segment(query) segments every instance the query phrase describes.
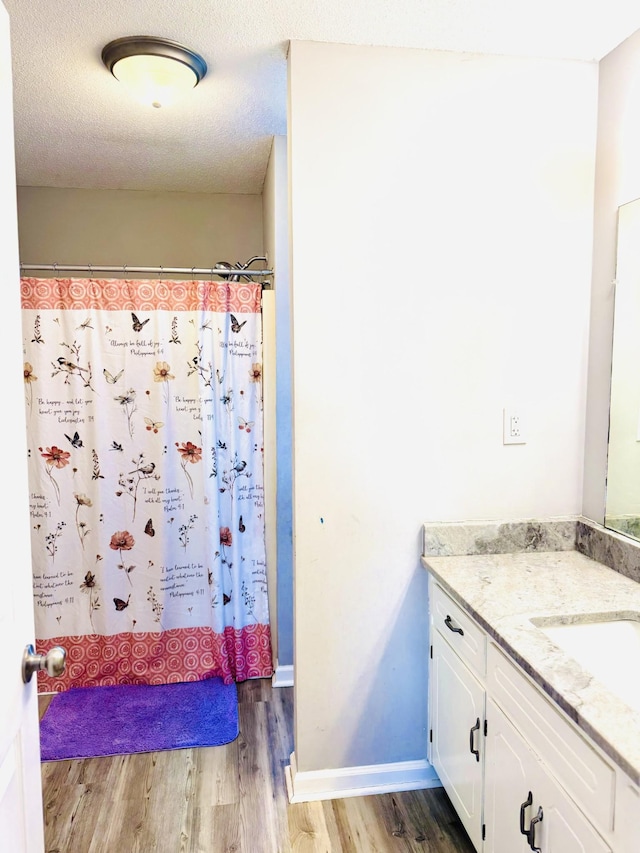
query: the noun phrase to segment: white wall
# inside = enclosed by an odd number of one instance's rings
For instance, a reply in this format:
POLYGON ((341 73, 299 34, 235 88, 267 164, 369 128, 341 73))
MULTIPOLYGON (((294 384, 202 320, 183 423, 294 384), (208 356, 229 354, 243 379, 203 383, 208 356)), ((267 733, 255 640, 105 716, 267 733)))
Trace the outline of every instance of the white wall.
POLYGON ((262 253, 262 199, 260 195, 233 195, 197 193, 67 189, 31 187, 18 187, 20 259, 22 263, 57 263, 143 266, 210 267, 219 261, 242 262, 262 253))
POLYGON ((587 63, 294 42, 289 56, 289 120, 294 360, 295 750, 298 772, 419 760, 426 756, 427 577, 420 565, 420 525, 426 521, 566 515, 581 512, 598 66, 587 63), (518 399, 526 412, 527 445, 502 446, 502 407, 518 399))
POLYGON ((274 592, 278 631, 274 646, 277 662, 274 684, 283 686, 291 683, 293 663, 293 600, 292 504, 291 355, 291 338, 288 203, 287 139, 283 136, 275 136, 273 142, 263 189, 263 208, 264 242, 270 266, 275 272, 274 282, 275 296, 275 337, 276 341, 274 386, 276 449, 275 472, 276 488, 275 519, 275 543, 277 572, 274 568, 270 589, 274 592))
POLYGON ((599 101, 595 198, 593 269, 589 353, 589 375, 584 476, 584 515, 601 523, 604 519, 608 429, 614 305, 614 281, 616 270, 617 211, 619 206, 640 197, 640 35, 638 30, 599 62, 599 101))

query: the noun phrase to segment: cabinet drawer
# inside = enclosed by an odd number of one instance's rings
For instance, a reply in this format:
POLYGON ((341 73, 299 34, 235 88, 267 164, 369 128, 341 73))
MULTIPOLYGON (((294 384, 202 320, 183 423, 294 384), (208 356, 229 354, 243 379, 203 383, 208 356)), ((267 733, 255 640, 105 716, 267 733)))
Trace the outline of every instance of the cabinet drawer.
POLYGON ((464 611, 433 579, 430 588, 430 606, 433 627, 446 639, 449 644, 468 665, 478 674, 484 676, 486 672, 486 634, 464 611))
POLYGON ((530 747, 547 766, 552 769, 555 777, 599 830, 605 833, 613 828, 613 813, 615 789, 615 771, 581 736, 562 714, 493 643, 489 643, 487 654, 487 690, 523 736, 530 747))

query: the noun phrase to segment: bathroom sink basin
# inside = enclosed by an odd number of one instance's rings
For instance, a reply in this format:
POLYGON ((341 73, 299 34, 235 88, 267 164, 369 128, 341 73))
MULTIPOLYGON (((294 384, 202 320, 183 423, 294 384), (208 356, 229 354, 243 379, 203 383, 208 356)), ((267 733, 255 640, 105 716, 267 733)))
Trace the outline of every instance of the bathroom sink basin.
POLYGON ((554 643, 627 704, 640 712, 640 680, 637 676, 640 668, 640 621, 633 618, 617 618, 611 620, 583 622, 559 625, 538 625, 541 631, 554 643))

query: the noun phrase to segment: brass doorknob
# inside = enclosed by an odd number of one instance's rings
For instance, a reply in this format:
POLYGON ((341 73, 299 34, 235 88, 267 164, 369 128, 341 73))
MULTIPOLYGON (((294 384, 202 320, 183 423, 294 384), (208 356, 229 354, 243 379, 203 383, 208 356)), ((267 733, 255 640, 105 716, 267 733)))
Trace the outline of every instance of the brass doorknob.
POLYGON ((30 644, 25 647, 22 663, 22 679, 24 683, 28 683, 31 679, 34 672, 42 671, 46 671, 50 677, 57 677, 61 675, 65 669, 66 651, 63 647, 57 646, 52 647, 45 655, 35 653, 34 646, 30 644))

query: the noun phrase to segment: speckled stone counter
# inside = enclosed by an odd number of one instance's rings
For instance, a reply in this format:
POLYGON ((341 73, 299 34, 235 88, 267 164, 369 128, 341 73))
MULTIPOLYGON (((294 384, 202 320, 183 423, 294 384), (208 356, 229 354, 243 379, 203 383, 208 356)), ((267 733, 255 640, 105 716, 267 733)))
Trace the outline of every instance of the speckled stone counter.
MULTIPOLYGON (((635 783, 640 784, 640 713, 627 705, 548 639, 537 625, 616 618, 640 618, 640 583, 576 550, 571 550, 571 535, 564 520, 547 529, 545 522, 526 522, 527 527, 508 525, 517 529, 511 539, 500 534, 501 546, 485 547, 483 553, 470 553, 468 532, 471 526, 477 539, 478 525, 425 525, 423 564, 449 593, 543 690, 635 783)), ((640 678, 640 665, 630 661, 629 678, 640 678)), ((482 534, 483 541, 496 541, 495 526, 482 534)), ((602 528, 575 518, 572 523, 594 528, 599 535, 602 528)), ((584 539, 584 529, 579 529, 578 539, 584 539)))

